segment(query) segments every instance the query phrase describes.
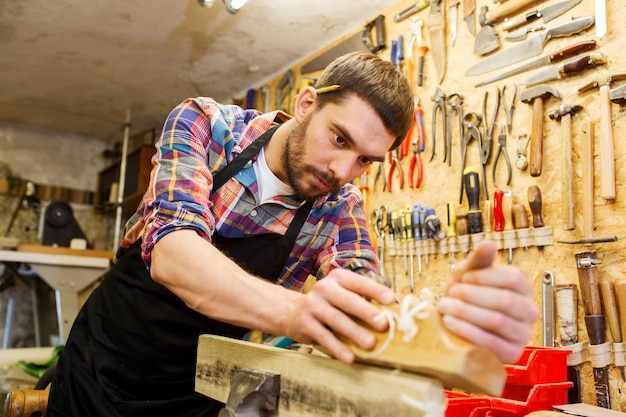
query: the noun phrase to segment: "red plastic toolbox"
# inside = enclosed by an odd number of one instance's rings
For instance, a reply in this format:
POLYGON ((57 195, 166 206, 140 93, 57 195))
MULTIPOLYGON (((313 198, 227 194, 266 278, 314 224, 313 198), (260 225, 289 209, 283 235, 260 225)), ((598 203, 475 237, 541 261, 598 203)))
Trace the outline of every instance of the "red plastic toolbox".
POLYGON ((517 390, 506 388, 513 398, 492 398, 491 401, 492 412, 495 417, 521 417, 534 411, 545 410, 553 410, 552 405, 566 404, 568 401, 568 389, 573 385, 570 381, 544 384, 537 384, 532 387, 517 386, 517 390))
POLYGON ((505 391, 502 396, 508 398, 510 397, 506 394, 507 388, 511 385, 519 385, 531 387, 537 384, 541 384, 563 382, 567 381, 567 357, 572 350, 559 348, 526 346, 520 359, 513 365, 505 365, 507 376, 505 391))
POLYGON ((447 405, 445 417, 486 417, 487 412, 491 410, 491 397, 480 397, 452 391, 446 391, 447 405))

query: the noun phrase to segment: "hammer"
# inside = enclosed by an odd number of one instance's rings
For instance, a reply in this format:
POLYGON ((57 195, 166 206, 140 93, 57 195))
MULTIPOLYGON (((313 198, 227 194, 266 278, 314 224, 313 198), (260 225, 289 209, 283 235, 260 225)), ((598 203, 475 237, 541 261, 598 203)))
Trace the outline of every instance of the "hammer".
POLYGON ((599 87, 600 92, 601 120, 600 145, 601 183, 601 197, 606 200, 614 200, 616 196, 615 187, 614 146, 611 115, 610 102, 610 87, 615 81, 619 80, 626 79, 626 72, 622 73, 606 74, 578 89, 579 94, 599 87))
POLYGON ((552 110, 549 114, 550 119, 561 121, 562 133, 561 149, 562 153, 562 168, 561 172, 562 180, 562 224, 563 230, 575 230, 575 224, 573 182, 572 148, 571 117, 583 108, 579 105, 563 104, 556 109, 552 110))
POLYGON ((530 167, 530 172, 531 176, 536 177, 541 175, 543 155, 543 131, 544 109, 544 100, 552 96, 560 99, 561 95, 558 91, 549 85, 545 84, 541 84, 528 89, 522 92, 520 96, 521 101, 533 105, 533 116, 531 132, 530 167))

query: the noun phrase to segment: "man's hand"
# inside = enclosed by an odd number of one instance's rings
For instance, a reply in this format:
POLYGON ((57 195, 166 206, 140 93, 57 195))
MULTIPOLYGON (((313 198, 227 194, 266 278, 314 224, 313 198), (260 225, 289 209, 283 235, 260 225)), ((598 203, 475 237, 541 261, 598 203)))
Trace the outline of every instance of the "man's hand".
POLYGON ((505 363, 512 363, 518 360, 531 336, 532 326, 539 317, 539 311, 533 300, 533 287, 531 282, 521 270, 511 266, 493 266, 496 249, 492 241, 483 241, 464 263, 458 264, 453 272, 451 283, 439 304, 439 309, 443 316, 443 322, 449 330, 477 345, 490 349, 505 363))
POLYGON ((383 304, 390 304, 396 301, 393 291, 387 287, 361 275, 344 269, 334 269, 326 277, 315 284, 310 292, 296 300, 294 311, 290 315, 294 318, 288 330, 288 336, 303 343, 317 343, 328 351, 331 355, 344 362, 349 363, 354 361, 354 352, 338 339, 334 333, 340 334, 348 338, 356 345, 365 350, 370 350, 374 348, 376 343, 376 338, 371 332, 354 321, 355 317, 378 331, 386 331, 388 324, 386 320, 375 320, 381 311, 371 303, 365 297, 383 304))

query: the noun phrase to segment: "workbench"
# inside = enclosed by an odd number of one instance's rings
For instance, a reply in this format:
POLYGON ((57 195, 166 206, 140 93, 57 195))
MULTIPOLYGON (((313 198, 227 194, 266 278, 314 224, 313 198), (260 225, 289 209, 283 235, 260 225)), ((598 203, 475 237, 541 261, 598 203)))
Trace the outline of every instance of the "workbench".
POLYGON ((113 252, 92 250, 79 250, 38 245, 18 245, 16 250, 0 250, 0 262, 9 262, 29 264, 39 277, 54 290, 60 341, 65 342, 80 308, 79 294, 85 289, 92 284, 108 270, 114 255, 113 252))

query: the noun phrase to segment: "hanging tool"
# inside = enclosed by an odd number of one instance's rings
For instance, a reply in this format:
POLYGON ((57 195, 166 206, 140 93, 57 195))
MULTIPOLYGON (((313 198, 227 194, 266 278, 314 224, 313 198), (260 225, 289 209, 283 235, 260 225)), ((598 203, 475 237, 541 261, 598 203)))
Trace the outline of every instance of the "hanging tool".
POLYGON ((417 13, 426 8, 429 4, 429 0, 419 0, 410 6, 396 14, 393 19, 396 23, 401 21, 417 13))
POLYGON ((409 18, 409 24, 412 32, 412 36, 411 41, 415 40, 419 52, 418 65, 418 78, 417 85, 422 87, 423 83, 424 65, 425 55, 428 50, 428 47, 424 45, 423 41, 422 32, 423 21, 419 18, 415 17, 409 18))
POLYGON ((512 69, 489 78, 475 85, 476 88, 526 71, 531 69, 558 62, 576 55, 581 52, 593 49, 597 46, 597 42, 594 40, 587 40, 570 45, 564 48, 531 61, 518 67, 512 69))
POLYGON ((468 232, 471 234, 483 232, 482 217, 479 201, 480 197, 480 190, 478 169, 472 165, 464 169, 463 174, 469 209, 467 214, 468 226, 468 232))
POLYGON ((391 47, 391 61, 401 73, 402 69, 404 58, 403 35, 400 34, 395 40, 392 40, 391 47))
POLYGON ((613 242, 617 241, 617 236, 594 237, 594 222, 593 218, 594 196, 594 146, 593 125, 591 121, 587 119, 583 122, 580 130, 582 134, 582 149, 581 153, 582 167, 582 202, 582 217, 583 221, 582 230, 582 236, 579 240, 570 241, 558 240, 557 243, 574 244, 588 244, 609 242, 613 242))
POLYGON ((575 225, 574 201, 573 178, 574 176, 572 158, 572 138, 571 119, 573 115, 582 110, 582 106, 578 105, 563 104, 548 114, 551 119, 560 121, 562 130, 561 137, 561 168, 562 212, 562 226, 563 230, 575 230, 575 225))
POLYGON ((528 246, 529 236, 530 235, 528 218, 526 209, 524 205, 519 203, 514 203, 512 208, 513 212, 513 219, 514 227, 516 231, 520 245, 524 246, 525 250, 528 250, 528 246))
POLYGON ((389 254, 391 259, 392 275, 392 281, 394 289, 396 288, 396 279, 395 260, 397 251, 396 232, 396 226, 397 214, 394 212, 387 211, 387 215, 386 228, 388 232, 389 236, 390 243, 389 254))
POLYGON ((429 207, 426 212, 425 222, 426 228, 428 232, 428 236, 433 238, 434 241, 438 243, 442 241, 445 237, 445 233, 441 230, 441 222, 435 213, 434 209, 429 207))
POLYGON ((398 210, 397 217, 397 236, 399 237, 400 247, 400 251, 399 256, 401 256, 403 261, 404 267, 405 276, 408 275, 408 258, 407 227, 405 215, 405 209, 403 208, 398 210))
POLYGON ((451 46, 454 46, 457 38, 458 32, 458 7, 461 2, 453 1, 449 6, 448 13, 449 11, 450 29, 450 40, 451 46))
POLYGON ((432 161, 436 155, 437 119, 437 114, 441 114, 441 128, 443 133, 442 138, 443 136, 445 142, 447 136, 446 131, 446 110, 445 101, 446 97, 444 93, 440 87, 437 87, 435 93, 431 98, 434 103, 432 117, 432 132, 431 130, 432 145, 431 156, 430 161, 432 161))
MULTIPOLYGON (((407 252, 408 250, 409 264, 410 290, 412 294, 415 288, 414 283, 414 236, 413 215, 411 207, 407 207, 404 213, 404 225, 406 232, 407 252)), ((421 278, 421 264, 418 268, 418 272, 421 278)))
POLYGON ((381 191, 385 192, 387 184, 386 183, 386 177, 384 171, 384 164, 382 161, 377 163, 377 168, 372 188, 373 192, 377 192, 377 185, 381 180, 383 184, 383 190, 381 191))
MULTIPOLYGON (((531 210, 533 222, 533 227, 535 229, 544 227, 542 209, 542 197, 541 192, 538 186, 533 185, 528 188, 527 193, 528 200, 529 206, 531 210)), ((538 250, 541 252, 545 248, 542 246, 538 246, 538 250)))
POLYGON ((395 171, 398 177, 399 183, 399 188, 401 191, 404 187, 404 177, 402 167, 399 161, 398 148, 388 152, 388 155, 390 166, 387 178, 387 191, 391 193, 393 191, 392 189, 393 177, 395 171))
POLYGON ((503 38, 510 42, 516 42, 526 40, 529 33, 538 32, 546 29, 542 26, 536 26, 538 27, 521 28, 510 33, 503 38))
POLYGON ((388 227, 387 223, 388 217, 388 208, 384 205, 377 208, 371 212, 370 221, 373 227, 375 233, 379 267, 380 273, 384 280, 392 282, 392 288, 395 292, 396 289, 395 276, 390 281, 385 269, 384 252, 385 254, 385 234, 388 227))
POLYGON ((526 169, 528 165, 528 161, 526 149, 530 140, 529 136, 526 134, 520 134, 517 139, 517 153, 516 168, 522 171, 526 169))
MULTIPOLYGON (((419 223, 421 235, 422 240, 426 242, 430 238, 427 227, 426 222, 428 207, 419 203, 418 207, 419 217, 419 223)), ((429 260, 429 254, 426 249, 424 254, 425 260, 425 265, 428 266, 429 260)))
POLYGON ((455 207, 453 202, 448 202, 446 207, 447 209, 447 231, 446 236, 450 245, 451 267, 451 271, 453 271, 455 267, 456 236, 456 214, 455 207))
POLYGON ((544 23, 548 23, 565 13, 580 3, 583 0, 566 0, 548 6, 542 9, 529 12, 523 15, 508 19, 505 19, 501 27, 505 31, 510 31, 515 28, 535 21, 541 19, 544 23))
POLYGON ((512 173, 512 169, 509 157, 506 148, 506 130, 504 126, 501 126, 501 130, 498 139, 498 148, 496 156, 494 162, 492 173, 492 178, 495 188, 497 188, 496 181, 496 172, 499 158, 501 154, 503 154, 505 161, 507 169, 507 179, 506 186, 510 185, 512 173))
POLYGON ((600 52, 591 52, 576 57, 564 62, 564 63, 552 66, 539 71, 532 76, 520 83, 519 85, 530 86, 553 80, 559 80, 573 75, 580 74, 590 69, 596 68, 597 66, 604 65, 607 61, 606 56, 600 52))
MULTIPOLYGON (((555 290, 557 311, 556 315, 558 319, 559 334, 560 347, 567 348, 578 343, 578 289, 576 284, 565 284, 563 285, 558 285, 555 290)), ((568 381, 572 382, 573 386, 568 389, 568 403, 572 404, 581 402, 582 394, 581 389, 580 364, 572 365, 568 364, 567 377, 568 381)))
POLYGON ((499 47, 499 41, 497 33, 493 26, 501 20, 513 14, 522 9, 538 2, 535 0, 510 0, 505 3, 497 7, 493 10, 489 10, 487 6, 482 6, 479 15, 479 21, 481 28, 476 36, 474 46, 474 53, 478 55, 484 55, 493 51, 499 47))
POLYGON ((507 128, 510 135, 512 128, 512 123, 513 115, 515 108, 515 103, 517 96, 517 85, 513 83, 513 96, 511 100, 510 105, 507 106, 506 92, 507 86, 506 84, 502 89, 501 94, 503 105, 506 115, 507 124, 507 128))
POLYGON ((504 191, 497 189, 495 189, 493 199, 494 199, 493 208, 493 231, 497 233, 502 233, 504 230, 504 219, 502 203, 503 199, 504 191))
POLYGON ((555 325, 554 302, 554 275, 549 271, 545 271, 542 277, 542 316, 543 338, 543 346, 548 347, 555 347, 555 325))
POLYGON ((496 96, 494 109, 491 120, 491 123, 488 123, 487 111, 488 91, 485 91, 483 102, 483 114, 482 118, 483 132, 481 154, 481 161, 484 166, 489 162, 492 150, 493 132, 495 127, 495 123, 499 108, 500 102, 500 91, 498 87, 496 90, 496 96))
POLYGON ((452 158, 451 159, 453 129, 454 115, 456 114, 458 119, 459 139, 459 143, 462 143, 464 134, 463 115, 463 111, 462 107, 463 101, 463 96, 459 94, 455 93, 447 97, 447 102, 449 106, 447 117, 447 123, 445 143, 444 149, 445 147, 444 163, 447 159, 449 167, 451 166, 452 158))
POLYGON ((511 190, 506 190, 508 191, 504 191, 502 198, 502 210, 504 221, 504 225, 503 232, 505 235, 505 247, 508 251, 508 255, 507 260, 508 264, 512 264, 512 248, 510 243, 513 239, 508 238, 514 234, 513 211, 513 196, 511 190))
POLYGON ((475 0, 463 0, 464 19, 467 25, 468 29, 472 36, 476 35, 475 11, 476 5, 475 0))
POLYGON ((600 93, 601 126, 600 139, 600 155, 601 177, 601 197, 606 200, 614 200, 616 196, 615 188, 614 147, 611 114, 610 87, 616 81, 626 79, 626 73, 605 74, 578 89, 578 94, 598 88, 600 93))
POLYGON ((412 155, 409 166, 408 175, 409 188, 414 189, 420 188, 423 176, 423 167, 420 150, 420 143, 423 144, 424 140, 423 111, 419 105, 419 99, 415 99, 415 105, 414 116, 411 129, 413 131, 416 126, 417 134, 413 135, 411 143, 412 145, 412 155))
MULTIPOLYGON (((575 253, 580 288, 585 314, 585 321, 591 350, 593 346, 601 345, 605 343, 605 318, 602 313, 597 266, 602 262, 597 257, 596 251, 588 251, 575 253)), ((608 375, 608 365, 598 364, 592 363, 596 394, 596 402, 597 406, 610 409, 610 405, 608 375)))
POLYGON ((532 177, 541 176, 543 161, 543 141, 544 131, 543 127, 544 121, 544 100, 553 97, 560 99, 561 95, 556 89, 546 84, 542 84, 523 91, 520 96, 521 101, 533 105, 533 114, 531 136, 531 143, 530 173, 532 177))
POLYGON ((411 213, 412 217, 413 233, 414 242, 412 243, 417 247, 418 267, 418 275, 421 279, 422 275, 422 258, 421 251, 422 245, 417 242, 422 240, 422 229, 420 217, 419 203, 414 203, 412 207, 411 213))
POLYGON ((619 367, 622 378, 622 380, 625 380, 624 360, 624 347, 622 341, 622 335, 620 325, 620 319, 617 307, 614 284, 612 280, 607 279, 599 280, 599 288, 602 300, 602 306, 608 325, 613 343, 614 349, 615 364, 619 367), (621 359, 619 356, 621 353, 621 359))
MULTIPOLYGON (((480 116, 473 112, 471 112, 464 115, 463 119, 464 129, 464 137, 461 145, 462 159, 462 163, 461 170, 462 174, 461 179, 461 186, 459 204, 462 204, 463 199, 464 185, 465 182, 463 173, 465 170, 466 165, 467 149, 470 143, 475 139, 477 143, 479 157, 478 160, 480 161, 481 157, 482 141, 480 132, 478 126, 480 124, 481 120, 480 116)), ((483 178, 482 187, 485 201, 489 199, 485 178, 486 178, 485 171, 485 167, 481 162, 481 178, 483 178)))
POLYGON ((437 83, 441 84, 445 76, 447 55, 446 49, 445 32, 445 21, 442 8, 442 0, 432 0, 430 12, 427 19, 427 24, 430 35, 431 50, 433 53, 433 60, 439 78, 437 83))
POLYGON ((465 72, 466 76, 478 75, 510 65, 532 57, 541 54, 546 43, 554 38, 570 36, 578 33, 590 27, 594 24, 594 16, 585 16, 587 17, 576 18, 548 29, 544 32, 537 34, 522 42, 520 42, 513 46, 482 59, 465 72))

